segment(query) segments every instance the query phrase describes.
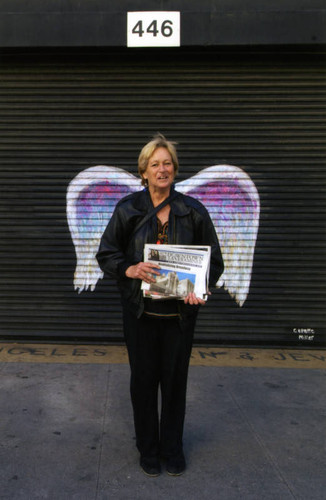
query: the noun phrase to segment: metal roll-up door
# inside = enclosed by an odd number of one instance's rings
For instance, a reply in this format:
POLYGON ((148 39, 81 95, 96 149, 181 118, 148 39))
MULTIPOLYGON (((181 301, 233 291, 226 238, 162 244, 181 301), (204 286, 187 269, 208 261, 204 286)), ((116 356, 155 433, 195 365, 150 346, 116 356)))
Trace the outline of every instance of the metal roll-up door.
POLYGON ((112 165, 136 174, 136 163, 140 148, 158 130, 177 142, 181 167, 178 180, 183 180, 209 166, 225 164, 237 166, 250 176, 259 193, 260 215, 249 293, 241 308, 225 289, 217 289, 200 313, 195 341, 202 343, 285 344, 325 345, 325 90, 325 56, 321 51, 303 48, 291 51, 202 49, 98 50, 14 50, 2 52, 0 70, 1 125, 0 146, 1 178, 1 221, 0 334, 2 338, 50 338, 118 341, 122 339, 120 304, 115 285, 108 280, 100 280, 93 291, 76 292, 73 286, 76 257, 66 217, 66 195, 68 185, 77 174, 92 166, 112 165))

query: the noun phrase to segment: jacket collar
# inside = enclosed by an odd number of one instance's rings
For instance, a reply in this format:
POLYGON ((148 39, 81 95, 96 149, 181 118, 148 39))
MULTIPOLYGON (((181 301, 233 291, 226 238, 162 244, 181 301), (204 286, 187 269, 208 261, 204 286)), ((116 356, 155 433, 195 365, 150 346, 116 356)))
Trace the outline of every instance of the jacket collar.
POLYGON ((177 197, 172 200, 171 205, 171 210, 174 215, 180 216, 184 216, 189 214, 190 212, 190 207, 185 204, 185 199, 182 193, 176 191, 178 195, 177 197))
MULTIPOLYGON (((184 199, 183 195, 179 192, 175 190, 174 183, 171 187, 171 194, 175 192, 177 193, 177 196, 172 200, 170 204, 172 213, 175 215, 180 216, 188 215, 190 212, 190 207, 186 205, 184 199)), ((152 200, 151 199, 148 188, 144 188, 134 200, 134 208, 142 212, 147 212, 153 208, 152 200)))

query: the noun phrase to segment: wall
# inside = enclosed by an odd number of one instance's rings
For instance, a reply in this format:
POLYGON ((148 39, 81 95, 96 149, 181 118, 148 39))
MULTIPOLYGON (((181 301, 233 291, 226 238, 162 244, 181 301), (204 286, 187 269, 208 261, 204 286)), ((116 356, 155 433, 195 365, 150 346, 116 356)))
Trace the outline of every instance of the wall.
POLYGON ((76 257, 66 215, 66 196, 69 183, 85 169, 99 165, 112 165, 136 174, 136 159, 142 145, 158 130, 179 143, 181 170, 178 180, 183 181, 210 165, 233 164, 250 176, 259 193, 260 205, 259 227, 248 296, 241 308, 224 288, 217 289, 201 313, 196 336, 196 342, 225 343, 324 345, 325 338, 325 56, 323 51, 306 47, 295 50, 247 49, 151 49, 145 50, 111 49, 3 50, 1 54, 1 134, 0 147, 2 196, 1 201, 1 265, 0 292, 1 336, 13 338, 34 337, 121 340, 121 311, 114 283, 100 279, 94 291, 84 291, 78 294, 73 285, 76 257))

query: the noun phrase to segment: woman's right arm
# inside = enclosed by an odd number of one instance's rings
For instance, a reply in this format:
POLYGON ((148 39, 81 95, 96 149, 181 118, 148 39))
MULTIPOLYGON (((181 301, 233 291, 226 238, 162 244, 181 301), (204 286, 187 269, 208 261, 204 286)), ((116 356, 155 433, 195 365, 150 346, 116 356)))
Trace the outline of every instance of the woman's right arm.
POLYGON ((152 275, 160 275, 155 269, 159 268, 156 264, 141 262, 136 263, 129 261, 125 253, 125 249, 127 245, 128 238, 130 236, 126 221, 124 220, 122 211, 117 207, 114 212, 108 225, 103 234, 96 257, 101 269, 111 277, 116 279, 125 277, 143 280, 148 283, 156 282, 152 275))
POLYGON ((122 213, 117 206, 102 236, 98 251, 96 257, 101 270, 108 274, 110 277, 117 278, 125 276, 125 270, 133 264, 128 261, 125 254, 126 239, 125 237, 126 225, 122 213))
POLYGON ((155 270, 161 268, 157 265, 152 263, 146 262, 139 262, 138 264, 132 265, 126 269, 125 274, 128 277, 134 279, 139 279, 144 281, 147 283, 153 283, 156 281, 153 275, 157 275, 161 274, 155 270))

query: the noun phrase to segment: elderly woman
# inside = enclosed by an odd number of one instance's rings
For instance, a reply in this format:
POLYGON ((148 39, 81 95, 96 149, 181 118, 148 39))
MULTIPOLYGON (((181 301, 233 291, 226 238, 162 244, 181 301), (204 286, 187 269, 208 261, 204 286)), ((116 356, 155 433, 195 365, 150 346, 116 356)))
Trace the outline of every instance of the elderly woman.
POLYGON ((166 459, 166 470, 171 475, 179 475, 184 472, 186 465, 183 449, 183 431, 185 412, 188 369, 198 308, 205 302, 193 293, 189 293, 184 300, 155 300, 144 298, 140 288, 142 279, 148 283, 155 282, 155 275, 159 274, 155 264, 143 261, 144 243, 162 243, 186 245, 211 245, 211 257, 209 283, 214 285, 223 271, 223 263, 215 230, 206 208, 198 201, 174 190, 173 182, 178 170, 178 159, 174 145, 159 134, 142 149, 138 161, 138 170, 145 189, 125 197, 119 202, 103 235, 97 257, 101 269, 110 276, 116 278, 122 301, 124 335, 128 351, 131 373, 130 389, 133 408, 137 447, 140 453, 140 464, 146 475, 157 476, 161 470, 160 457, 166 459), (158 406, 158 387, 161 391, 161 411, 159 417, 158 406))

